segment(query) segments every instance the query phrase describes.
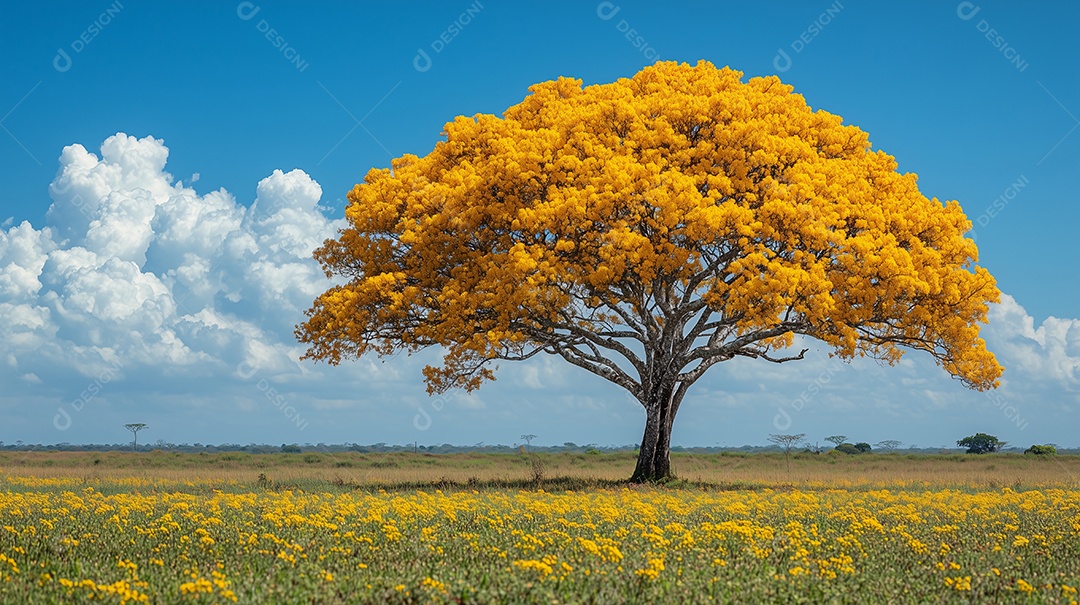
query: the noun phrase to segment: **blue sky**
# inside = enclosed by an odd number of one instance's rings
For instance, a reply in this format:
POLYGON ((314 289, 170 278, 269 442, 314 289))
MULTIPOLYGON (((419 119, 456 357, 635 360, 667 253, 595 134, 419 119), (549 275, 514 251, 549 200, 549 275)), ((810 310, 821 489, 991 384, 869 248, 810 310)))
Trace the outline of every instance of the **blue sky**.
POLYGON ((1062 2, 1029 7, 1003 2, 825 3, 445 2, 416 4, 193 2, 165 5, 119 0, 50 5, 30 2, 7 7, 0 28, 0 160, 6 183, 0 215, 0 441, 53 442, 122 442, 124 422, 149 423, 145 439, 175 442, 329 442, 512 443, 524 432, 539 435, 538 442, 623 444, 639 441, 644 413, 617 390, 554 360, 502 365, 498 381, 473 394, 429 399, 418 372, 429 356, 365 360, 337 368, 299 364, 290 329, 325 282, 308 257, 313 246, 339 228, 345 194, 368 170, 404 153, 428 153, 446 122, 458 114, 497 113, 522 99, 531 83, 568 75, 597 84, 630 76, 656 59, 729 65, 751 76, 777 74, 811 103, 869 131, 873 145, 896 156, 902 170, 917 172, 925 195, 959 200, 975 224, 981 258, 1009 297, 993 311, 986 338, 1007 369, 1003 387, 989 396, 966 391, 926 359, 910 354, 897 368, 832 360, 818 347, 807 362, 777 366, 729 361, 696 386, 676 421, 673 443, 690 445, 763 443, 770 432, 806 432, 812 442, 838 432, 871 442, 890 438, 924 446, 941 446, 979 430, 1021 445, 1042 441, 1074 446, 1080 397, 1080 265, 1075 246, 1080 200, 1074 181, 1080 167, 1080 59, 1074 48, 1080 5, 1062 2))

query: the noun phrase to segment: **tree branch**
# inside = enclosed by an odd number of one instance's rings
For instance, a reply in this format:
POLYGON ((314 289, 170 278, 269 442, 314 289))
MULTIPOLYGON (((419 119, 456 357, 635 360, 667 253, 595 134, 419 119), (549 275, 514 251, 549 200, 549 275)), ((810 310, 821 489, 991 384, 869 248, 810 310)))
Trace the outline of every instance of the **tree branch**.
POLYGON ((559 355, 568 362, 622 387, 628 391, 640 402, 642 398, 642 393, 640 385, 612 363, 604 358, 586 354, 574 347, 557 343, 553 343, 544 350, 559 355))

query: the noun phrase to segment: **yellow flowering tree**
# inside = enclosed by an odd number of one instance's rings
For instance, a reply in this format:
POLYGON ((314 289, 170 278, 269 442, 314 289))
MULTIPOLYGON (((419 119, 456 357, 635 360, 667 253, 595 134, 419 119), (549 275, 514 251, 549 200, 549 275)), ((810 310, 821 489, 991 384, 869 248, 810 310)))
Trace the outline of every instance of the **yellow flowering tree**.
POLYGON ((672 422, 688 389, 714 364, 741 356, 779 363, 803 358, 805 351, 783 354, 798 333, 826 342, 844 359, 863 354, 894 363, 905 347, 929 352, 946 371, 977 390, 996 386, 1002 369, 978 335, 990 303, 1000 298, 993 277, 977 265, 977 245, 963 234, 972 226, 957 202, 926 198, 917 188, 915 174, 899 174, 894 157, 871 149, 867 133, 824 111, 814 111, 775 76, 743 81, 740 71, 700 64, 658 63, 625 80, 582 88, 582 81, 565 78, 533 85, 527 98, 503 114, 459 117, 445 126, 444 137, 426 157, 407 155, 392 161, 390 169, 374 169, 349 193, 348 227, 314 253, 328 275, 341 281, 316 299, 296 337, 309 346, 305 357, 337 364, 344 358, 442 347, 442 365, 424 369, 429 393, 459 387, 471 390, 492 377, 491 362, 552 354, 624 388, 644 406, 647 420, 634 480, 653 480, 670 475, 669 444, 672 422))

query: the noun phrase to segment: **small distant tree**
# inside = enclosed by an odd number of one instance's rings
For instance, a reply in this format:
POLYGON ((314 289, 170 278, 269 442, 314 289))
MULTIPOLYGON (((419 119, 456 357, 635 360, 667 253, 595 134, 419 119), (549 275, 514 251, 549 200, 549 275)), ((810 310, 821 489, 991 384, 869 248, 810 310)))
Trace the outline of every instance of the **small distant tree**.
POLYGON ((853 455, 862 453, 855 445, 848 443, 841 443, 834 448, 835 450, 846 454, 853 455))
POLYGON ((968 448, 966 453, 973 454, 980 454, 991 453, 999 451, 1007 443, 1000 441, 997 437, 984 433, 978 433, 957 441, 957 446, 968 448))
POLYGON ((1040 445, 1036 444, 1028 448, 1024 453, 1029 454, 1047 456, 1056 455, 1056 448, 1053 444, 1040 445))
POLYGON ((538 437, 533 434, 528 434, 526 435, 521 435, 521 439, 525 440, 528 449, 531 449, 531 441, 538 437))
POLYGON ((537 435, 531 434, 523 434, 520 438, 526 441, 526 446, 522 446, 523 453, 526 453, 530 461, 532 477, 538 488, 541 485, 545 474, 545 467, 539 455, 531 451, 531 441, 537 437, 537 435))
POLYGON ((793 448, 803 441, 805 437, 804 433, 791 435, 785 434, 773 434, 769 435, 768 440, 772 443, 777 445, 783 448, 786 458, 788 457, 791 450, 793 448))
POLYGON ((280 447, 282 453, 301 453, 302 450, 298 444, 282 444, 281 449, 280 447))
POLYGON ((131 423, 123 425, 125 428, 133 433, 134 437, 133 446, 133 451, 137 451, 137 433, 142 430, 148 428, 148 425, 144 423, 131 423))
POLYGON ((847 436, 843 435, 835 435, 824 438, 826 439, 824 440, 834 443, 835 446, 839 446, 847 441, 847 436))
POLYGON ((897 449, 903 442, 896 440, 884 440, 877 443, 875 447, 888 451, 893 451, 897 449))
POLYGON ((872 449, 871 445, 865 442, 859 442, 853 446, 861 453, 869 453, 872 449))

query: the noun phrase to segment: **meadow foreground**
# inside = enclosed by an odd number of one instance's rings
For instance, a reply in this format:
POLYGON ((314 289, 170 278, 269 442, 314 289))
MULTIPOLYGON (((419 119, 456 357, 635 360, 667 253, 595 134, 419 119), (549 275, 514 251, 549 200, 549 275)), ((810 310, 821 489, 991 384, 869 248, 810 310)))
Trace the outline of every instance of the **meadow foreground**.
POLYGON ((289 487, 269 480, 253 483, 193 478, 187 480, 18 475, 10 467, 0 484, 0 601, 7 603, 179 603, 651 603, 779 602, 788 603, 1076 603, 1080 576, 1080 489, 1073 483, 991 488, 920 485, 785 486, 721 489, 716 486, 634 487, 599 482, 577 489, 521 489, 445 484, 443 488, 366 489, 328 483, 321 489, 289 487))

